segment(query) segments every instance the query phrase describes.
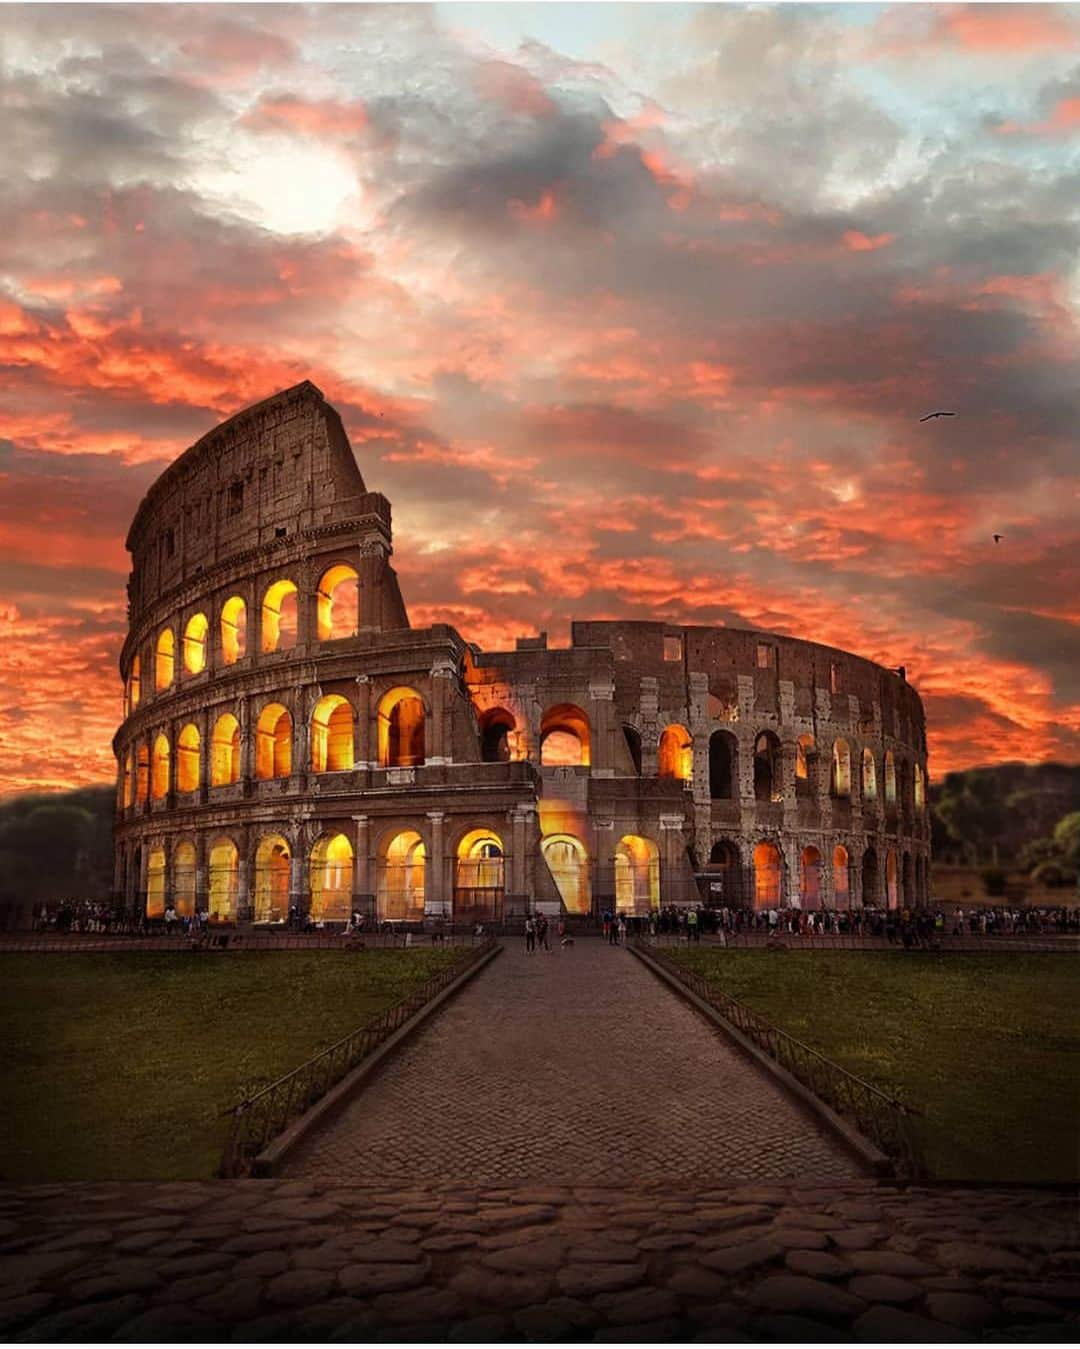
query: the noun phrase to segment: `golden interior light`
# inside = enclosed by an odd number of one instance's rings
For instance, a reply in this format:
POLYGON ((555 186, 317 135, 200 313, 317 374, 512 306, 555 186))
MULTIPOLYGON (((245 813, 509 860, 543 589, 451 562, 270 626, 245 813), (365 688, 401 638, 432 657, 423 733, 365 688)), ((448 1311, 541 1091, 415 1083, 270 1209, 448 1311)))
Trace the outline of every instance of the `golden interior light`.
POLYGON ((847 741, 841 738, 835 741, 833 747, 833 792, 838 797, 849 797, 851 792, 851 775, 850 750, 847 741))
POLYGON ((320 579, 317 592, 317 632, 320 640, 333 640, 356 635, 359 629, 359 577, 354 567, 339 563, 327 570, 320 579))
POLYGON ((178 739, 176 773, 176 788, 178 792, 192 792, 198 790, 200 783, 200 735, 197 727, 193 723, 189 723, 182 728, 178 739))
POLYGON ((312 850, 310 863, 311 917, 317 921, 347 921, 351 911, 353 875, 353 848, 344 833, 319 839, 312 850))
POLYGON ((781 899, 781 860, 779 850, 772 844, 763 842, 756 845, 753 855, 754 881, 754 905, 757 909, 778 907, 781 899))
POLYGON ((225 713, 215 722, 211 736, 210 757, 210 784, 214 787, 228 785, 239 781, 241 764, 239 723, 233 714, 225 713))
POLYGON ((246 655, 247 623, 247 613, 245 601, 240 596, 231 596, 222 607, 220 624, 221 634, 222 660, 225 665, 234 664, 246 655))
POLYGON ((544 714, 541 725, 540 754, 541 764, 547 766, 588 766, 590 762, 590 724, 587 716, 580 707, 569 703, 552 706, 544 714))
POLYGON ((217 921, 229 921, 235 919, 239 876, 239 855, 236 845, 228 838, 216 842, 211 848, 209 856, 209 895, 208 912, 211 919, 217 921))
POLYGON ((423 917, 425 897, 426 849, 419 832, 407 830, 399 833, 390 840, 379 859, 377 883, 377 905, 379 918, 398 921, 418 921, 423 917))
POLYGON ((816 910, 821 908, 821 853, 815 846, 809 846, 802 851, 800 862, 800 899, 803 909, 816 910))
POLYGON ((272 584, 265 593, 262 608, 262 652, 267 653, 292 649, 297 641, 298 594, 296 585, 292 581, 283 579, 272 584))
POLYGON ((693 768, 693 754, 692 739, 687 729, 679 724, 672 724, 666 727, 660 738, 658 756, 658 773, 660 777, 671 778, 687 781, 691 779, 693 768))
POLYGON ((643 915, 660 905, 659 874, 659 851, 654 841, 640 836, 628 835, 622 837, 617 845, 614 859, 616 906, 618 912, 643 915))
POLYGON ((287 841, 280 835, 272 834, 261 837, 257 848, 255 859, 254 920, 258 922, 283 922, 287 916, 289 893, 291 852, 287 841))
POLYGON ((151 763, 151 796, 153 800, 160 800, 166 797, 169 789, 170 767, 170 748, 168 740, 164 734, 159 734, 154 741, 151 763))
POLYGON ((343 696, 331 694, 320 699, 312 714, 311 733, 311 766, 314 773, 350 771, 354 765, 354 716, 351 704, 343 696))
POLYGON ((541 852, 568 913, 587 914, 591 906, 591 891, 587 852, 581 840, 573 836, 564 834, 555 834, 544 838, 541 843, 541 852))
POLYGON ((151 851, 148 860, 146 906, 146 914, 148 918, 158 918, 163 916, 165 909, 165 893, 166 871, 165 854, 163 849, 158 848, 151 851))
POLYGON ((864 748, 862 758, 862 787, 863 795, 866 800, 876 800, 877 796, 876 767, 875 761, 872 751, 868 748, 864 748))
POLYGON ((271 703, 262 709, 257 723, 256 762, 256 776, 260 781, 289 776, 292 770, 292 719, 286 708, 279 703, 271 703))
POLYGON ((379 765, 385 767, 415 766, 423 764, 426 756, 424 703, 419 694, 412 688, 399 686, 388 691, 380 700, 377 712, 377 744, 379 765))
POLYGON ((173 852, 173 896, 174 906, 178 915, 190 917, 194 914, 196 894, 196 853, 193 843, 187 841, 179 843, 173 852))
POLYGON ((167 627, 160 633, 157 644, 155 659, 155 688, 159 691, 169 688, 173 682, 175 670, 175 641, 172 629, 167 627))
POLYGON ((200 612, 190 618, 185 628, 183 643, 183 661, 185 673, 198 674, 204 670, 207 662, 206 657, 207 637, 209 625, 206 615, 200 612))

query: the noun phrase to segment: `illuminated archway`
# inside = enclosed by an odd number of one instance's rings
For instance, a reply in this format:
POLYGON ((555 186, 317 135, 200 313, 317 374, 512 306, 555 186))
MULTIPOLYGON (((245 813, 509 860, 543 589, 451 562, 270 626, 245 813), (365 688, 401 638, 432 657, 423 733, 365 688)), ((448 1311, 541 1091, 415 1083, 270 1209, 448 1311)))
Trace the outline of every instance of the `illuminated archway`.
POLYGON ((851 789, 851 773, 850 750, 847 740, 841 738, 835 741, 833 747, 832 778, 832 794, 836 797, 841 798, 850 797, 851 789))
POLYGON ((196 791, 200 784, 200 737, 198 729, 193 723, 189 723, 182 728, 177 741, 176 785, 177 792, 189 792, 196 791))
POLYGON ((810 734, 804 733, 797 738, 796 747, 795 782, 797 795, 809 795, 811 790, 809 774, 809 757, 815 749, 814 737, 810 734))
POLYGON ((689 781, 693 771, 693 743, 689 731, 680 724, 670 724, 664 730, 660 738, 658 752, 658 773, 660 777, 689 781))
POLYGON ((135 773, 133 752, 129 749, 123 758, 121 804, 125 809, 133 805, 135 797, 135 773))
POLYGON ((154 741, 151 762, 151 796, 153 800, 162 800, 168 795, 170 780, 170 747, 167 737, 163 734, 159 734, 154 741))
POLYGON ((886 885, 887 907, 892 910, 898 907, 899 897, 897 855, 891 848, 887 853, 886 862, 886 885))
POLYGON ((766 841, 756 844, 753 855, 754 883, 754 907, 760 910, 780 907, 782 892, 782 867, 780 853, 776 846, 766 841))
POLYGON ((875 801, 877 796, 876 764, 872 750, 868 747, 863 749, 862 760, 862 791, 864 799, 868 801, 875 801))
POLYGON ((149 853, 147 875, 146 910, 146 918, 161 918, 165 910, 165 895, 166 865, 164 849, 156 848, 149 853))
POLYGON ((209 917, 215 921, 230 921, 235 920, 239 878, 239 850, 230 838, 217 840, 212 846, 209 855, 209 896, 208 909, 209 917))
POLYGON ((173 632, 171 628, 165 628, 159 635, 155 656, 155 688, 159 691, 169 688, 173 684, 175 669, 175 641, 173 632))
POLYGON ((718 839, 713 844, 705 870, 705 883, 707 887, 707 902, 710 907, 740 905, 745 901, 746 887, 738 844, 729 839, 718 839))
POLYGON ((283 922, 288 915, 291 853, 288 842, 278 834, 262 836, 256 849, 253 905, 255 923, 283 922))
POLYGON ((380 853, 377 869, 377 911, 380 920, 406 921, 417 922, 423 919, 425 899, 426 848, 419 833, 413 830, 405 830, 393 837, 380 853))
POLYGON ((150 755, 148 746, 144 743, 139 743, 136 754, 136 803, 141 806, 147 802, 149 794, 150 772, 150 755))
POLYGON ((206 615, 200 612, 191 617, 186 626, 183 639, 183 664, 185 672, 192 674, 199 674, 206 668, 207 658, 207 637, 209 625, 206 615))
POLYGON ((359 629, 359 579, 355 568, 344 564, 338 564, 328 569, 319 581, 317 593, 317 632, 319 640, 332 640, 355 636, 359 629))
POLYGON ((914 805, 917 810, 923 810, 925 803, 925 776, 921 765, 917 762, 914 766, 914 805))
POLYGON ((224 604, 221 611, 220 626, 222 660, 225 665, 233 664, 246 655, 247 637, 247 608, 244 599, 238 596, 232 596, 224 604))
POLYGON ((388 691, 379 702, 377 718, 378 763, 384 767, 404 767, 423 765, 426 756, 425 737, 425 712, 423 700, 413 688, 397 687, 388 691))
POLYGON ((587 715, 576 705, 566 703, 551 707, 543 715, 540 739, 540 761, 542 765, 555 766, 589 765, 591 761, 590 726, 587 715))
POLYGON ((895 806, 897 798, 897 783, 895 759, 893 753, 890 749, 885 755, 885 801, 887 806, 895 806))
POLYGON ((775 734, 770 731, 759 732, 755 740, 753 764, 755 798, 759 801, 776 803, 783 801, 783 793, 780 744, 775 734))
POLYGON ((544 838, 541 844, 541 851, 566 909, 569 913, 588 914, 591 908, 591 890, 587 854, 580 840, 570 835, 556 834, 544 838))
POLYGON ((500 836, 491 829, 477 828, 465 834, 457 846, 453 911, 455 919, 471 922, 497 919, 501 914, 504 892, 504 849, 500 836))
POLYGON ((281 704, 271 703, 262 709, 258 719, 256 731, 256 777, 260 780, 287 777, 292 773, 292 721, 289 712, 281 704))
POLYGON ((508 762, 512 757, 509 737, 516 728, 516 721, 512 713, 502 707, 488 708, 479 719, 481 758, 482 762, 508 762))
POLYGON ((196 893, 196 852, 193 844, 187 841, 177 844, 173 854, 173 896, 175 911, 182 917, 190 917, 195 913, 196 893))
POLYGON ((850 906, 849 859, 847 849, 841 845, 836 845, 833 852, 832 869, 832 883, 834 907, 838 910, 847 910, 850 906))
POLYGON ((354 767, 354 717, 352 705, 343 696, 332 694, 321 697, 312 714, 311 731, 311 768, 315 773, 349 771, 354 767))
POLYGON ((263 654, 292 649, 297 641, 298 609, 298 594, 296 585, 292 581, 283 579, 275 582, 266 590, 262 605, 262 638, 261 647, 263 654))
POLYGON ((653 909, 660 908, 659 852, 656 843, 644 837, 627 835, 621 838, 616 848, 614 859, 616 906, 618 912, 629 914, 646 915, 653 909))
POLYGON ((137 653, 132 660, 127 682, 125 715, 129 714, 137 708, 140 700, 141 691, 140 658, 137 653))
POLYGON ((800 905, 805 910, 817 910, 821 908, 821 854, 818 848, 811 846, 803 849, 800 860, 800 905))
POLYGON ((210 785, 214 787, 228 785, 239 781, 241 765, 240 740, 240 728, 236 717, 230 713, 225 713, 218 718, 214 725, 211 736, 210 785))

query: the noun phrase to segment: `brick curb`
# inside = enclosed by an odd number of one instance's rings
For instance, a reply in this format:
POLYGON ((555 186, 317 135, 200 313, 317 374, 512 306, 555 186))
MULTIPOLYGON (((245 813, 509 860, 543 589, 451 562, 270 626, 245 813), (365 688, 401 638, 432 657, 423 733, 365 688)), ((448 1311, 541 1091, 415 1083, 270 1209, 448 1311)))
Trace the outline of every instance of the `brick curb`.
POLYGON ((890 1178, 895 1174, 892 1159, 795 1077, 756 1046, 711 1005, 696 994, 644 951, 629 944, 627 949, 714 1024, 741 1050, 776 1081, 778 1085, 827 1126, 875 1177, 890 1178))
POLYGON ((288 1155, 314 1127, 320 1124, 375 1072, 387 1058, 446 1001, 454 995, 504 949, 500 943, 462 971, 446 988, 425 1004, 396 1031, 255 1157, 251 1174, 255 1177, 270 1177, 276 1174, 288 1155))

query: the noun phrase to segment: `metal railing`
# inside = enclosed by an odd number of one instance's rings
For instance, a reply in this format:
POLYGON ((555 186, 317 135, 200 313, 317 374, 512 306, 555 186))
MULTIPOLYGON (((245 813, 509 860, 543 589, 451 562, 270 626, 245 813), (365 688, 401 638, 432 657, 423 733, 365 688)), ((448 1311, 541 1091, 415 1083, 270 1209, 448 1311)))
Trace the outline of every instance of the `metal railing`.
MULTIPOLYGON (((722 933, 703 932, 690 944, 685 930, 679 933, 659 933, 649 939, 658 946, 687 948, 688 944, 739 949, 759 949, 782 946, 790 950, 845 951, 850 950, 867 951, 904 950, 902 938, 898 933, 891 941, 887 936, 868 933, 794 933, 783 931, 748 930, 722 933)), ((1052 934, 1031 934, 1017 933, 956 935, 938 934, 915 941, 909 949, 915 951, 979 953, 1008 951, 1022 953, 1080 953, 1080 936, 1072 933, 1052 934)))
POLYGON ((883 1091, 776 1026, 693 971, 673 960, 649 941, 636 940, 631 943, 716 1010, 731 1025, 873 1143, 891 1159, 898 1173, 912 1179, 924 1176, 925 1168, 913 1120, 923 1113, 883 1091))
POLYGON ((275 1138, 413 1016, 417 1011, 493 950, 498 943, 490 936, 473 947, 463 949, 463 955, 374 1020, 358 1028, 295 1069, 248 1096, 223 1114, 231 1120, 220 1169, 222 1177, 235 1177, 249 1173, 255 1157, 275 1138))
POLYGON ((472 925, 446 926, 442 934, 410 928, 403 924, 381 923, 349 936, 340 931, 304 933, 289 929, 262 931, 243 926, 220 929, 203 928, 198 936, 180 933, 151 932, 143 933, 50 933, 0 934, 0 953, 93 953, 131 951, 173 952, 208 951, 326 950, 399 949, 406 947, 469 946, 478 945, 472 925))

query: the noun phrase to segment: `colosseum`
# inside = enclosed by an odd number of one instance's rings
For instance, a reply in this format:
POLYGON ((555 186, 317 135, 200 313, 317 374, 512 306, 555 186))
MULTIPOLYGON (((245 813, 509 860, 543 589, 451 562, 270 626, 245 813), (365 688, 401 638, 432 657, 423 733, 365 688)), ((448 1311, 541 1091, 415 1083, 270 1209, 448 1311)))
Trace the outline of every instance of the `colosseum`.
POLYGON ((366 488, 338 413, 306 381, 231 417, 182 454, 149 489, 130 530, 129 633, 121 654, 125 716, 113 743, 119 767, 115 865, 116 892, 132 913, 205 912, 218 922, 335 924, 355 913, 394 922, 512 920, 530 909, 569 916, 691 905, 824 908, 912 906, 927 900, 929 860, 925 723, 920 699, 900 672, 820 644, 759 631, 632 621, 573 621, 569 647, 548 647, 545 634, 518 638, 513 651, 483 651, 446 624, 412 628, 393 567, 390 502, 366 488))

